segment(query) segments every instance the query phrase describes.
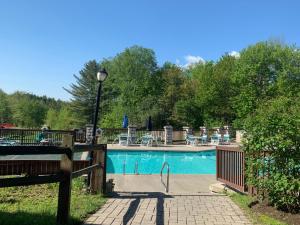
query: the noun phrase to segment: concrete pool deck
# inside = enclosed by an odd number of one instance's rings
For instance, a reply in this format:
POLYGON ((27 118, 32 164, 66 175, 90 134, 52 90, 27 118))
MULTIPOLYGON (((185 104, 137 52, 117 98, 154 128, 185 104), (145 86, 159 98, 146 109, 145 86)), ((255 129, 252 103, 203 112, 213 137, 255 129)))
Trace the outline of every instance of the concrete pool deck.
MULTIPOLYGON (((120 192, 165 192, 165 189, 160 180, 160 175, 136 175, 108 174, 106 179, 114 179, 115 187, 115 191, 120 192)), ((169 182, 169 193, 210 193, 209 186, 213 184, 218 183, 215 175, 197 175, 175 174, 170 174, 169 182)), ((166 173, 163 176, 163 180, 166 184, 166 173)))

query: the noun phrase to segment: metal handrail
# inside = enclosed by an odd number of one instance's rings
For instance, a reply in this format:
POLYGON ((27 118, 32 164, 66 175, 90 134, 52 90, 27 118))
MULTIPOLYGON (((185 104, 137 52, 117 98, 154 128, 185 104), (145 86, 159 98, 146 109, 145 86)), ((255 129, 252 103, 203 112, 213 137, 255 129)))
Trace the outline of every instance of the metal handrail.
POLYGON ((161 181, 164 186, 167 193, 169 192, 169 176, 170 168, 168 163, 166 162, 165 161, 161 169, 160 173, 160 177, 161 181), (163 170, 167 165, 167 184, 164 183, 162 178, 162 174, 163 170))
POLYGON ((124 160, 123 163, 123 175, 127 174, 126 173, 126 160, 124 160))
POLYGON ((137 175, 138 175, 138 161, 135 162, 135 167, 134 174, 137 175))

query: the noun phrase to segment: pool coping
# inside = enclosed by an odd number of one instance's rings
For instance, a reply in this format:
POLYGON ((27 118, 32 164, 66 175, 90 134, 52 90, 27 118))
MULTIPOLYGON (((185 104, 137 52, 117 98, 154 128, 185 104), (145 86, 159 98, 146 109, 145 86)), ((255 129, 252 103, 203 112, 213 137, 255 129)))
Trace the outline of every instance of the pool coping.
MULTIPOLYGON (((152 151, 174 151, 183 152, 181 151, 188 152, 198 152, 212 150, 216 150, 216 145, 209 145, 197 146, 177 145, 162 145, 150 147, 148 146, 133 145, 127 146, 122 146, 118 144, 108 144, 107 147, 108 150, 115 150, 134 151, 143 151, 147 150, 152 151)), ((229 146, 236 146, 233 144, 229 146)))

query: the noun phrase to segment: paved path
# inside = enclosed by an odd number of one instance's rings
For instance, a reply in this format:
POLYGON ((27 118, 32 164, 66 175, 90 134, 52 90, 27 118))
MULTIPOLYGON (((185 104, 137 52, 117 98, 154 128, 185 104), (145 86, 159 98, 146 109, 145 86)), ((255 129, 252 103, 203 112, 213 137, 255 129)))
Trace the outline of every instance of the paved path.
POLYGON ((108 200, 106 204, 97 212, 87 219, 85 225, 124 225, 128 224, 135 225, 146 225, 150 224, 165 225, 192 225, 196 224, 211 225, 234 225, 251 224, 240 209, 227 196, 210 194, 180 195, 168 195, 161 193, 132 193, 120 192, 108 200))

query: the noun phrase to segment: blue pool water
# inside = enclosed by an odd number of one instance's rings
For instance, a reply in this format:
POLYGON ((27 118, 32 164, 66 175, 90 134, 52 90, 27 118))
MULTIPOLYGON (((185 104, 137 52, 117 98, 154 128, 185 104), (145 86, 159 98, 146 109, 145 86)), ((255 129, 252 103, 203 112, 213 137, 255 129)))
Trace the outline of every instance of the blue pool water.
POLYGON ((170 166, 170 174, 216 174, 216 154, 215 150, 210 150, 198 152, 186 152, 182 151, 178 152, 166 151, 140 151, 108 150, 107 173, 122 174, 123 172, 124 161, 126 174, 134 174, 135 169, 135 165, 138 164, 138 174, 159 174, 162 166, 164 162, 168 162, 170 166))

